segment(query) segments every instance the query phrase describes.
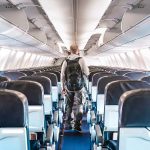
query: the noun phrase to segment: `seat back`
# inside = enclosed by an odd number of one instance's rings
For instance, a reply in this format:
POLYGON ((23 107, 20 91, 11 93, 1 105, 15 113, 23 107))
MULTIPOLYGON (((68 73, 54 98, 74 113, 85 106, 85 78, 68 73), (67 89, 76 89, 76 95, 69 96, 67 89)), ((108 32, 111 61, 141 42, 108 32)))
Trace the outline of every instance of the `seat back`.
POLYGON ((24 73, 28 76, 30 76, 34 74, 36 72, 29 70, 22 70, 24 71, 19 71, 23 73, 24 73))
POLYGON ((29 142, 28 123, 28 105, 27 98, 21 93, 16 91, 10 90, 0 90, 0 149, 3 150, 11 150, 9 149, 16 150, 29 150, 30 148, 29 142))
POLYGON ((58 86, 58 91, 61 96, 61 85, 60 76, 60 72, 56 71, 47 71, 54 74, 57 76, 58 84, 57 82, 58 86))
POLYGON ((0 83, 4 81, 9 81, 10 79, 8 77, 0 76, 0 83))
POLYGON ((0 88, 15 90, 20 92, 24 94, 27 98, 29 106, 28 108, 29 110, 29 126, 30 132, 43 132, 44 130, 44 114, 43 97, 43 88, 40 84, 36 82, 30 81, 16 80, 18 81, 7 81, 0 83, 0 88))
POLYGON ((88 79, 89 77, 88 89, 90 94, 91 94, 92 88, 92 81, 93 75, 99 72, 103 72, 102 73, 105 71, 93 71, 92 72, 91 71, 89 75, 88 79))
POLYGON ((95 102, 96 102, 97 92, 97 85, 98 81, 101 77, 108 76, 113 76, 113 74, 109 73, 97 73, 93 75, 92 82, 92 94, 91 92, 92 96, 92 101, 95 102))
POLYGON ((137 89, 139 90, 134 90, 126 92, 121 96, 119 106, 119 150, 134 150, 132 149, 139 150, 145 150, 149 149, 150 145, 150 129, 149 131, 150 125, 150 107, 149 109, 150 103, 150 89, 137 89))
POLYGON ((124 76, 126 76, 134 80, 138 80, 142 78, 143 77, 147 76, 147 73, 145 72, 128 72, 130 73, 125 73, 124 76))
POLYGON ((10 71, 8 72, 4 72, 0 75, 10 78, 12 80, 16 80, 21 77, 24 76, 26 76, 26 74, 18 71, 14 72, 16 71, 10 71))
POLYGON ((60 72, 56 71, 45 71, 47 72, 55 74, 57 77, 58 82, 60 82, 60 72))
POLYGON ((25 80, 34 81, 39 83, 43 86, 44 92, 44 97, 43 101, 44 105, 44 109, 45 115, 49 115, 52 114, 52 105, 51 90, 51 80, 48 78, 44 76, 25 76, 27 77, 22 77, 18 80, 25 80))
POLYGON ((145 88, 150 88, 150 84, 147 83, 143 81, 129 80, 127 81, 114 81, 107 85, 105 91, 105 100, 104 117, 104 121, 105 131, 118 131, 118 104, 120 97, 124 92, 136 89, 145 88))
POLYGON ((118 75, 123 75, 132 71, 123 70, 119 70, 119 71, 114 72, 118 75))
POLYGON ((52 98, 53 102, 58 102, 58 83, 57 76, 53 73, 46 72, 43 72, 34 74, 36 76, 44 76, 48 77, 51 81, 52 87, 52 98))
POLYGON ((103 116, 104 112, 104 91, 107 84, 113 82, 111 81, 124 80, 129 80, 128 77, 120 76, 105 76, 103 77, 98 80, 97 89, 97 96, 96 100, 97 104, 97 110, 98 114, 102 114, 103 116))
POLYGON ((146 76, 141 79, 141 80, 146 82, 150 83, 150 76, 146 76))

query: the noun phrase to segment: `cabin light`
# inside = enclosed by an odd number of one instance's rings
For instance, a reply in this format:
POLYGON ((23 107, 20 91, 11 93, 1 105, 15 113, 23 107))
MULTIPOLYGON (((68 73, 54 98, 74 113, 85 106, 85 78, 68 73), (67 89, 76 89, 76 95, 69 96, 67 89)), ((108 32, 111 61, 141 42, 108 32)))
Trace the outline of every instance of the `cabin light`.
POLYGON ((0 131, 2 132, 0 133, 5 134, 23 134, 24 131, 21 129, 4 129, 0 131))

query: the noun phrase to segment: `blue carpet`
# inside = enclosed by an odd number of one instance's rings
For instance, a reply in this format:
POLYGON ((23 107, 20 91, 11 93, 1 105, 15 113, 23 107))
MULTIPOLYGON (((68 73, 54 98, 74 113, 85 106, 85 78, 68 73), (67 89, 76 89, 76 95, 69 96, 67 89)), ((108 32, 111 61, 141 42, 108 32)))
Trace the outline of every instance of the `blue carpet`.
POLYGON ((83 121, 82 126, 82 133, 77 133, 79 132, 68 130, 70 131, 66 130, 65 129, 64 134, 62 146, 62 150, 90 150, 90 137, 89 128, 86 122, 87 121, 83 121))

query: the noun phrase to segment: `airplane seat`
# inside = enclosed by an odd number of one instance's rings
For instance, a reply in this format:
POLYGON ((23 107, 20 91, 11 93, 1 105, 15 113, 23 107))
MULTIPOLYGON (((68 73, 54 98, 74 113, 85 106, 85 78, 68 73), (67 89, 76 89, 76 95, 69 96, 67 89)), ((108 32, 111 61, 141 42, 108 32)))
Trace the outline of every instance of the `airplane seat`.
POLYGON ((28 102, 26 97, 21 93, 16 91, 10 90, 0 90, 0 149, 5 150, 11 150, 9 149, 16 150, 30 150, 28 126, 28 102))
POLYGON ((145 72, 127 72, 129 73, 125 73, 124 76, 126 76, 132 79, 133 80, 139 80, 143 77, 147 76, 147 73, 145 72))
POLYGON ((60 82, 60 72, 58 71, 54 71, 50 70, 49 72, 49 70, 45 72, 54 73, 57 77, 58 82, 60 82))
POLYGON ((29 129, 30 133, 37 133, 38 137, 38 138, 42 144, 43 140, 41 135, 44 135, 45 129, 45 124, 43 100, 44 94, 42 85, 36 82, 30 81, 17 80, 15 81, 7 81, 0 83, 0 88, 7 89, 15 90, 20 92, 24 94, 27 98, 29 106, 28 105, 29 113, 29 129))
POLYGON ((12 80, 16 80, 21 77, 24 76, 26 76, 26 74, 18 71, 10 71, 8 72, 4 72, 0 75, 10 78, 12 80))
POLYGON ((45 115, 51 115, 53 110, 52 109, 52 105, 51 90, 51 80, 48 78, 44 76, 27 76, 19 78, 19 80, 25 80, 34 81, 39 83, 43 86, 44 92, 44 100, 43 98, 44 102, 43 100, 44 105, 44 109, 45 115))
MULTIPOLYGON (((98 81, 97 88, 97 92, 96 107, 95 116, 96 124, 93 123, 95 122, 91 122, 94 120, 91 115, 90 122, 91 123, 93 127, 94 126, 93 128, 95 128, 94 132, 92 133, 94 138, 92 139, 99 139, 97 138, 102 137, 102 133, 104 129, 104 105, 105 97, 104 93, 106 85, 109 84, 114 81, 123 80, 130 80, 126 77, 122 76, 117 76, 117 75, 115 76, 107 76, 101 77, 98 81), (94 133, 95 131, 95 135, 94 133)), ((107 136, 110 140, 112 136, 112 133, 108 133, 107 136)))
POLYGON ((98 81, 101 77, 108 76, 112 76, 115 74, 109 73, 103 73, 99 72, 95 74, 94 74, 92 78, 92 90, 91 88, 92 92, 91 91, 92 98, 92 102, 96 103, 94 102, 96 102, 97 92, 97 85, 98 81))
POLYGON ((39 70, 33 70, 35 73, 33 75, 37 73, 41 73, 43 71, 39 70))
POLYGON ((146 82, 149 83, 150 83, 150 76, 146 76, 142 78, 141 79, 141 80, 146 82))
POLYGON ((62 97, 61 92, 61 84, 60 77, 61 75, 59 71, 49 70, 51 71, 46 71, 54 74, 57 76, 58 85, 59 99, 63 98, 62 97))
POLYGON ((118 75, 123 75, 127 73, 130 73, 132 71, 124 70, 118 70, 114 72, 118 75))
POLYGON ((48 77, 51 81, 52 87, 52 96, 53 104, 56 108, 57 107, 58 99, 58 83, 57 76, 55 74, 47 72, 43 72, 34 74, 36 76, 44 76, 48 77))
POLYGON ((116 70, 111 69, 106 72, 110 73, 115 74, 116 70))
POLYGON ((91 94, 92 88, 92 79, 93 75, 99 72, 105 72, 103 71, 94 71, 90 72, 88 79, 89 78, 88 88, 89 94, 91 94))
POLYGON ((120 97, 124 92, 136 89, 150 88, 150 84, 147 83, 143 81, 133 80, 126 80, 122 81, 114 81, 107 85, 105 89, 105 98, 104 115, 104 129, 103 133, 105 142, 106 140, 110 140, 112 139, 107 139, 107 134, 112 133, 117 133, 118 131, 118 104, 120 97))
POLYGON ((150 116, 150 108, 149 110, 150 102, 150 88, 148 89, 141 89, 129 91, 123 94, 120 99, 119 106, 119 150, 132 150, 134 149, 139 150, 143 149, 144 150, 149 149, 150 145, 150 116))
POLYGON ((129 80, 129 78, 127 77, 117 75, 115 76, 105 76, 101 78, 98 80, 97 89, 97 95, 96 104, 97 102, 96 106, 97 110, 96 109, 97 115, 100 115, 101 120, 102 118, 101 122, 103 120, 104 110, 104 99, 105 95, 104 94, 106 85, 114 81, 123 80, 129 80))
POLYGON ((90 95, 91 93, 91 88, 92 84, 91 86, 92 80, 92 76, 99 71, 90 70, 90 69, 89 67, 90 74, 89 72, 88 81, 88 91, 90 95))
POLYGON ((117 149, 118 147, 118 141, 116 140, 108 140, 110 141, 106 141, 104 145, 106 145, 103 147, 109 148, 111 150, 119 150, 117 149))
POLYGON ((10 78, 4 76, 0 76, 0 83, 4 81, 10 81, 10 78))
POLYGON ((53 128, 54 136, 55 136, 57 140, 58 138, 58 130, 59 132, 58 124, 61 123, 62 123, 62 114, 58 116, 58 111, 56 111, 53 113, 52 101, 51 94, 51 80, 48 78, 44 76, 28 76, 20 78, 20 80, 25 80, 34 81, 39 83, 43 86, 44 92, 44 100, 43 98, 44 110, 45 118, 48 123, 47 133, 48 131, 49 133, 48 129, 49 130, 48 128, 53 128), (50 125, 55 124, 52 126, 50 125))
POLYGON ((23 70, 19 72, 25 73, 27 76, 30 76, 34 74, 36 72, 29 70, 23 70))

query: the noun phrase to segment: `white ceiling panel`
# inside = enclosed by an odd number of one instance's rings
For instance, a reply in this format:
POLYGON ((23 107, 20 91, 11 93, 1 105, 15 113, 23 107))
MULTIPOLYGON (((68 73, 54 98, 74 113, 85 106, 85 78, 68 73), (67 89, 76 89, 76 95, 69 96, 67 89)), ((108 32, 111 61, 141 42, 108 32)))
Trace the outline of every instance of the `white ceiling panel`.
POLYGON ((50 20, 66 46, 69 48, 70 44, 74 43, 72 42, 77 42, 78 45, 81 50, 84 49, 85 46, 99 22, 111 2, 111 0, 38 0, 41 5, 48 16, 50 20))
POLYGON ((43 8, 48 16, 50 20, 54 26, 56 30, 60 36, 66 46, 69 48, 69 47, 72 42, 74 38, 74 30, 73 9, 73 0, 39 0, 40 3, 43 8))
POLYGON ((92 34, 106 10, 110 4, 111 2, 111 0, 78 0, 77 11, 77 43, 79 44, 79 48, 82 49, 83 49, 88 41, 92 34))

